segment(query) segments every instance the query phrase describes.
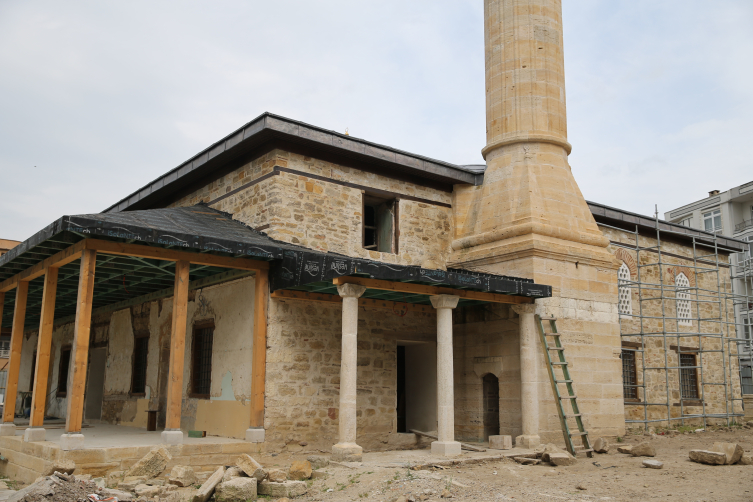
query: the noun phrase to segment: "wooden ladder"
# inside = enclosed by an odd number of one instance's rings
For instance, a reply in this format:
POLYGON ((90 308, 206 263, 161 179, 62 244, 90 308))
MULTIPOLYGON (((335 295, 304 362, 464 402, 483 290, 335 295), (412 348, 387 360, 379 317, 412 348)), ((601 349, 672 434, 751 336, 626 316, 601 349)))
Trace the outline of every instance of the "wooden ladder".
POLYGON ((580 437, 582 441, 582 448, 576 451, 585 453, 589 457, 593 457, 593 450, 587 432, 584 427, 581 414, 578 406, 575 392, 565 356, 564 351, 556 325, 556 318, 541 319, 540 315, 536 315, 539 330, 540 338, 544 348, 549 376, 555 398, 557 402, 557 408, 566 446, 569 453, 575 456, 576 452, 572 437, 580 437), (567 420, 575 418, 578 432, 571 432, 567 420), (564 401, 569 401, 572 408, 572 414, 566 414, 564 401), (565 384, 568 393, 563 396, 559 389, 559 384, 565 384), (549 321, 551 332, 547 333, 544 328, 544 321, 549 321), (558 379, 554 368, 561 368, 562 378, 558 379), (550 346, 548 337, 553 339, 554 345, 550 346), (552 357, 552 350, 556 353, 555 362, 552 357))

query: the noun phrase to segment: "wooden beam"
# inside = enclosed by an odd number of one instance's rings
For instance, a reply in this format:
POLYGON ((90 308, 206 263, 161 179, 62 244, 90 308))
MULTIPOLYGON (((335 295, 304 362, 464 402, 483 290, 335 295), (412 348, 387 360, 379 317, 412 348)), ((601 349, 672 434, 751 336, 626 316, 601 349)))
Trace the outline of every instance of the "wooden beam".
POLYGON ((25 281, 20 281, 16 289, 16 296, 12 326, 12 330, 9 361, 5 397, 5 403, 3 413, 3 423, 13 423, 15 413, 19 374, 27 300, 28 294, 29 283, 25 281))
POLYGON ((58 268, 52 267, 47 269, 44 283, 37 351, 37 357, 35 363, 35 378, 33 383, 30 427, 43 427, 50 364, 51 346, 58 279, 58 268))
POLYGON ((66 433, 80 433, 83 417, 83 409, 88 359, 92 307, 97 251, 87 249, 82 252, 81 258, 76 317, 74 328, 74 339, 71 357, 73 362, 67 392, 66 433))
POLYGON ((192 264, 246 270, 269 270, 269 262, 244 258, 225 257, 203 253, 199 253, 169 249, 138 244, 131 244, 93 239, 86 239, 86 249, 93 249, 103 254, 119 255, 171 261, 184 261, 192 264))
POLYGON ((495 303, 510 304, 525 304, 534 303, 532 298, 492 293, 465 290, 443 287, 374 279, 347 276, 344 276, 333 279, 333 284, 338 285, 347 283, 359 285, 372 289, 392 291, 412 294, 435 295, 453 295, 458 296, 462 299, 483 301, 495 303))
POLYGON ((256 428, 264 427, 265 405, 266 354, 267 346, 267 320, 269 289, 268 271, 257 271, 255 278, 255 288, 253 334, 252 375, 251 426, 256 428))
POLYGON ((177 260, 175 274, 171 339, 170 345, 169 368, 169 377, 167 394, 166 423, 166 430, 180 430, 181 425, 180 421, 181 417, 186 330, 187 326, 187 314, 190 262, 177 260))
MULTIPOLYGON (((411 312, 434 313, 434 308, 430 305, 416 304, 377 299, 359 298, 359 307, 381 309, 401 312, 406 310, 411 312)), ((342 304, 342 298, 338 295, 315 293, 291 290, 278 290, 272 293, 271 297, 278 299, 289 299, 315 302, 334 303, 342 304)))
POLYGON ((31 267, 0 283, 0 292, 6 292, 16 287, 19 282, 24 281, 30 281, 45 274, 46 269, 53 267, 59 268, 80 258, 82 251, 85 247, 86 240, 77 243, 51 256, 31 267))

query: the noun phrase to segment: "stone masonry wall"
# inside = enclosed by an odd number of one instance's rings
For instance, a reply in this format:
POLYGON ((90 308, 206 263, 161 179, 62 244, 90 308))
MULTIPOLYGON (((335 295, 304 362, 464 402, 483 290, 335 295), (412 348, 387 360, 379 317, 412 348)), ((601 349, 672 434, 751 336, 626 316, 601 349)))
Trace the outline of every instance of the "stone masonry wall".
MULTIPOLYGON (((696 357, 696 362, 701 368, 695 371, 707 414, 720 414, 728 411, 743 412, 740 401, 732 402, 732 397, 740 398, 741 394, 736 344, 722 339, 735 337, 735 326, 718 321, 734 322, 733 301, 725 301, 718 291, 730 291, 729 257, 719 253, 719 274, 712 256, 694 267, 692 246, 665 240, 661 243, 661 267, 658 253, 649 251, 635 252, 635 234, 602 227, 602 231, 614 242, 610 247, 613 252, 630 269, 632 281, 640 281, 641 285, 633 284, 630 289, 633 316, 620 314, 621 335, 626 349, 638 349, 635 354, 638 385, 646 384, 646 390, 639 388, 637 400, 627 399, 625 405, 626 420, 660 420, 667 417, 667 400, 671 417, 704 414, 704 409, 699 400, 680 402, 679 358, 676 346, 692 349, 703 348, 701 355, 696 357), (691 321, 678 322, 675 277, 681 273, 689 278, 691 321), (702 381, 719 384, 726 380, 731 394, 725 397, 725 387, 721 385, 702 385, 702 381), (644 410, 643 402, 654 403, 644 410), (645 344, 640 346, 642 332, 645 344), (725 355, 720 352, 724 347, 725 355)), ((658 245, 655 237, 640 236, 640 247, 652 247, 658 245)), ((713 250, 698 247, 697 256, 713 254, 713 250)), ((699 419, 690 419, 690 423, 700 423, 699 419)), ((666 422, 657 422, 650 425, 666 425, 666 422)))
POLYGON ((227 193, 250 183, 272 172, 275 166, 292 169, 305 173, 300 175, 284 172, 253 185, 210 206, 232 214, 234 218, 254 228, 269 226, 264 230, 270 237, 321 251, 331 251, 351 256, 407 265, 422 265, 428 268, 445 268, 452 232, 451 208, 400 198, 398 211, 399 246, 397 255, 362 249, 362 190, 310 178, 304 174, 315 175, 447 204, 451 204, 451 194, 446 192, 277 149, 256 159, 175 202, 172 206, 190 206, 201 202, 208 203, 227 193))

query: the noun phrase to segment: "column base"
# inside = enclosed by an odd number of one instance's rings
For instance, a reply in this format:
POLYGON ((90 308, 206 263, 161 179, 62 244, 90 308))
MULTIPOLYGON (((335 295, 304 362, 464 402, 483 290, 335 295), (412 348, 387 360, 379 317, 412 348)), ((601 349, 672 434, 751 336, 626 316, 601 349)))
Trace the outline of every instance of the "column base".
POLYGON ((431 454, 437 456, 452 457, 461 455, 461 443, 454 441, 440 442, 442 441, 435 441, 431 443, 431 454))
POLYGON ((332 460, 339 462, 362 462, 362 458, 363 448, 354 443, 338 443, 332 447, 332 460))
POLYGON ((246 435, 245 437, 247 442, 256 443, 263 443, 265 440, 265 428, 250 428, 246 430, 246 435))
POLYGON ((163 444, 172 445, 179 445, 183 443, 184 436, 182 431, 180 429, 176 430, 163 430, 161 434, 161 440, 163 444))
POLYGON ((80 433, 71 433, 69 434, 64 434, 60 436, 60 448, 65 451, 77 450, 84 449, 84 435, 80 433))
POLYGON ((24 442, 38 442, 46 440, 46 430, 43 428, 37 427, 35 428, 27 428, 24 433, 24 442))
POLYGON ((515 442, 515 446, 519 448, 534 449, 540 445, 540 435, 521 435, 516 437, 515 442))
POLYGON ((16 427, 14 423, 3 423, 1 424, 0 425, 0 436, 15 436, 16 432, 16 427))

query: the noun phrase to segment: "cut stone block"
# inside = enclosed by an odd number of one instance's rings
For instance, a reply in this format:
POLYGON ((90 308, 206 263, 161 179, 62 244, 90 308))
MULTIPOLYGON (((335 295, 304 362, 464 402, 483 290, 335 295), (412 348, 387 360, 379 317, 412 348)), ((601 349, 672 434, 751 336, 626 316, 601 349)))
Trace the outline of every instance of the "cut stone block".
POLYGON ((14 423, 3 423, 1 424, 0 425, 0 436, 15 436, 16 432, 16 427, 14 423))
POLYGON ((726 455, 726 460, 725 465, 731 465, 737 463, 740 459, 744 453, 743 449, 739 444, 733 443, 715 442, 710 450, 713 451, 723 453, 726 455))
POLYGON ((452 457, 461 455, 461 447, 460 443, 455 441, 446 442, 435 441, 431 443, 431 454, 435 456, 452 457))
POLYGON ((156 477, 164 471, 172 457, 164 446, 154 448, 135 464, 126 473, 126 477, 135 476, 143 476, 149 479, 156 477))
POLYGON ((183 432, 180 430, 164 430, 161 434, 161 439, 162 443, 169 445, 179 445, 183 443, 183 432))
POLYGON ((592 447, 596 453, 606 453, 609 451, 610 445, 604 438, 597 438, 594 442, 592 447))
POLYGON ((620 453, 626 454, 630 454, 632 451, 633 446, 631 445, 626 445, 622 446, 618 446, 616 450, 620 453))
POLYGON ((59 442, 60 448, 64 451, 70 451, 82 449, 84 448, 84 434, 61 434, 59 442))
POLYGON ((246 441, 253 443, 263 443, 265 440, 265 429, 261 428, 250 428, 246 430, 246 441))
POLYGON ((257 479, 252 477, 238 477, 226 482, 222 482, 215 490, 214 500, 224 502, 243 502, 252 501, 257 499, 257 479))
POLYGON ((127 476, 117 484, 117 488, 121 490, 128 491, 133 491, 137 485, 145 484, 146 478, 145 476, 127 476))
POLYGON ((548 454, 548 460, 552 465, 557 466, 567 466, 575 464, 578 461, 567 452, 560 453, 554 452, 548 454))
POLYGON ((247 454, 241 454, 236 460, 236 466, 240 468, 247 476, 256 478, 259 482, 260 481, 266 478, 267 474, 266 470, 253 458, 247 454))
POLYGON ((258 486, 258 493, 261 495, 266 495, 274 497, 296 497, 305 494, 307 490, 307 486, 305 482, 301 481, 287 481, 280 483, 276 483, 264 480, 258 486))
POLYGON ((279 469, 273 469, 268 472, 268 477, 269 481, 279 483, 283 482, 287 480, 287 474, 283 471, 279 469))
POLYGON ((662 469, 664 464, 661 462, 656 460, 652 460, 646 459, 648 460, 643 460, 642 465, 648 468, 657 469, 662 469))
POLYGON ((653 457, 656 455, 655 448, 649 442, 645 442, 634 446, 631 451, 631 455, 635 457, 642 456, 653 457))
POLYGON ((326 467, 329 463, 329 459, 324 456, 319 456, 313 455, 306 458, 311 464, 313 470, 320 469, 326 467))
POLYGON ((738 462, 738 465, 753 465, 753 456, 744 453, 738 462))
POLYGON ((512 436, 506 435, 489 435, 489 448, 492 449, 503 450, 507 450, 512 449, 512 436))
POLYGON ((192 502, 207 502, 212 495, 224 476, 225 468, 221 466, 206 480, 194 495, 192 502))
POLYGON ((44 428, 40 428, 27 428, 24 433, 24 442, 38 442, 45 441, 46 435, 46 431, 44 428))
POLYGON ((726 461, 726 455, 723 453, 711 451, 703 450, 691 450, 689 453, 689 457, 692 461, 705 464, 712 465, 724 465, 726 461))
POLYGON ((332 460, 339 462, 361 462, 363 450, 362 447, 354 443, 337 443, 332 448, 332 460))
POLYGON ((50 464, 46 470, 42 472, 42 476, 47 476, 51 475, 56 472, 60 472, 68 475, 73 474, 76 468, 76 464, 72 460, 64 459, 58 459, 50 464))
POLYGON ((238 467, 231 467, 227 468, 222 481, 224 483, 236 478, 242 477, 246 477, 246 474, 238 467))
POLYGON ((311 464, 307 461, 295 461, 291 466, 288 472, 288 478, 292 480, 297 480, 302 481, 311 478, 312 473, 312 469, 311 464))
POLYGON ((176 465, 172 469, 168 481, 170 484, 182 487, 186 487, 191 486, 197 483, 197 479, 193 468, 189 466, 176 465))

